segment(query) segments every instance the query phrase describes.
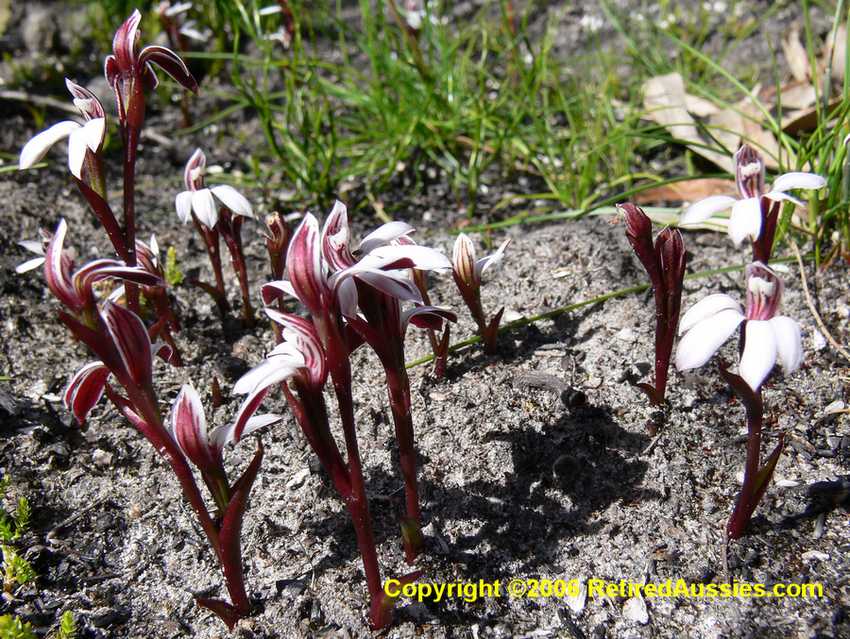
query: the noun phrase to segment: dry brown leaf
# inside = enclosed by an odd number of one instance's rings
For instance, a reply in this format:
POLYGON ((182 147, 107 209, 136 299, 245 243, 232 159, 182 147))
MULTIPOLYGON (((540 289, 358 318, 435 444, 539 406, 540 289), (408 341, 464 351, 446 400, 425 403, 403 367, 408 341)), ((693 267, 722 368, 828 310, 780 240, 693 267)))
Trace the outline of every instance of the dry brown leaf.
POLYGON ((724 148, 732 154, 736 151, 743 139, 759 149, 763 156, 767 167, 774 169, 778 168, 777 158, 779 154, 779 146, 774 136, 761 126, 761 112, 747 98, 732 108, 723 109, 713 116, 708 121, 711 133, 724 148))
POLYGON ((692 114, 698 117, 705 118, 719 111, 719 107, 712 102, 706 99, 686 93, 685 96, 686 109, 692 114))
MULTIPOLYGON (((794 111, 783 117, 781 124, 783 131, 791 135, 804 131, 812 131, 818 126, 818 115, 816 106, 811 108, 794 111)), ((842 101, 841 97, 836 97, 831 100, 828 108, 828 112, 831 116, 842 101)))
POLYGON ((810 108, 816 102, 816 92, 814 87, 809 81, 802 83, 795 82, 783 85, 780 90, 781 104, 782 109, 797 110, 810 108))
POLYGON ((633 200, 639 204, 657 204, 663 202, 694 202, 713 195, 733 195, 736 190, 736 183, 730 180, 715 178, 698 178, 665 185, 645 190, 633 196, 633 200))
POLYGON ((694 152, 725 170, 730 172, 734 172, 734 163, 731 157, 726 156, 704 147, 711 142, 703 139, 698 130, 694 119, 688 111, 686 94, 683 80, 680 74, 673 73, 651 78, 644 83, 644 104, 648 117, 665 128, 676 138, 682 141, 694 152))
POLYGON ((799 26, 793 25, 782 42, 782 47, 792 75, 797 82, 805 82, 809 77, 809 62, 807 53, 800 40, 799 26))

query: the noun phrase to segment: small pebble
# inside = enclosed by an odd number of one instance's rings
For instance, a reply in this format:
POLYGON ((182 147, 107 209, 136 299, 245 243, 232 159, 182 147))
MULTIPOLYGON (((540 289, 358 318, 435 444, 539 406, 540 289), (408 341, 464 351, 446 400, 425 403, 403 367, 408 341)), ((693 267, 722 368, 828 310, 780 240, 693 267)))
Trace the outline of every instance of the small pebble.
POLYGON ((647 624, 649 620, 648 612, 645 601, 640 597, 633 597, 627 600, 623 608, 623 616, 628 620, 643 625, 647 624))
POLYGON ((813 550, 802 553, 801 558, 805 561, 825 561, 829 560, 830 556, 826 553, 819 551, 813 550))
POLYGON ((616 334, 616 338, 622 341, 628 342, 632 342, 636 341, 636 335, 634 330, 628 327, 622 329, 616 334))
POLYGON ((293 476, 286 484, 286 489, 293 489, 301 486, 304 482, 309 476, 310 472, 308 468, 304 468, 293 476))
POLYGON ((101 468, 109 467, 113 462, 113 454, 104 450, 97 448, 92 454, 92 460, 94 465, 101 468))

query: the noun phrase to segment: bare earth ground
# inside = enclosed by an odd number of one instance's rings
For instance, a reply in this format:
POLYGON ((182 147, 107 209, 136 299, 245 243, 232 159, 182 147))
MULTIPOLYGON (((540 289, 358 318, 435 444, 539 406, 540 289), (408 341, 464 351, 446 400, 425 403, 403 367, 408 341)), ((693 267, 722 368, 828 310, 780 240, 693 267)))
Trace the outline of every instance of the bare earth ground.
MULTIPOLYGON (((652 300, 635 294, 503 336, 498 358, 474 350, 454 357, 446 381, 433 380, 426 365, 411 371, 427 538, 424 579, 439 581, 508 579, 516 577, 722 581, 721 532, 733 504, 744 459, 743 412, 710 366, 690 378, 674 375, 666 417, 652 412, 626 378, 647 371, 651 360, 652 300)), ((66 216, 70 223, 69 243, 86 257, 108 251, 64 175, 58 151, 49 170, 10 175, 0 183, 2 209, 3 368, 13 379, 4 384, 2 467, 14 478, 13 495, 27 495, 36 509, 31 554, 39 584, 5 607, 46 628, 64 608, 78 611, 87 637, 221 637, 227 634, 219 620, 195 607, 191 593, 218 593, 219 571, 167 467, 113 409, 99 407, 85 432, 77 430, 57 400, 68 378, 89 357, 51 320, 56 309, 38 273, 17 278, 11 268, 26 257, 13 243, 66 216)), ((730 549, 729 578, 754 582, 822 582, 826 596, 817 600, 648 600, 648 623, 639 624, 622 598, 596 598, 583 601, 486 599, 475 602, 401 604, 390 636, 761 637, 850 637, 847 518, 841 510, 830 515, 818 539, 811 519, 782 527, 783 520, 806 509, 805 485, 850 474, 850 433, 847 416, 821 418, 824 406, 847 397, 848 369, 829 349, 818 347, 794 268, 790 270, 784 311, 802 322, 806 354, 804 367, 788 379, 775 374, 765 390, 769 426, 765 448, 783 431, 791 442, 779 463, 775 479, 797 481, 799 487, 771 487, 748 536, 730 549)), ((249 587, 262 611, 238 627, 237 637, 364 636, 365 591, 352 528, 291 418, 262 434, 267 453, 243 531, 249 587)), ((504 303, 510 316, 529 315, 643 281, 644 276, 625 243, 622 226, 599 219, 515 231, 506 262, 485 289, 488 308, 504 303)), ((189 364, 178 371, 160 363, 157 374, 162 402, 171 402, 182 382, 191 381, 207 395, 211 375, 219 375, 226 393, 240 374, 259 361, 273 341, 267 325, 247 333, 234 323, 225 335, 208 300, 193 289, 177 290, 186 329, 179 337, 189 364)), ((377 362, 364 352, 358 354, 357 415, 385 577, 406 573, 398 541, 397 516, 401 509, 401 481, 395 470, 392 429, 377 362)), ((176 245, 183 269, 207 268, 191 229, 177 225, 171 202, 179 184, 181 152, 148 144, 142 154, 139 201, 144 234, 155 229, 163 246, 176 245)), ((840 341, 848 342, 848 268, 836 265, 819 283, 820 310, 840 341)), ((687 236, 693 271, 744 260, 722 236, 696 233, 687 236)), ((739 291, 737 274, 688 283, 685 307, 710 291, 739 291)), ((255 287, 264 279, 263 249, 257 224, 245 228, 255 287)), ((424 194, 408 220, 415 225, 441 209, 424 194)), ((459 309, 460 301, 445 278, 435 284, 435 299, 459 309)), ((253 445, 244 441, 227 459, 237 469, 246 465, 253 445)), ((421 238, 449 251, 451 239, 443 231, 424 231, 421 238)), ((210 419, 222 424, 239 403, 233 398, 210 419)), ((421 336, 412 335, 409 357, 426 352, 421 336)), ((462 313, 456 336, 470 335, 473 326, 462 313)))

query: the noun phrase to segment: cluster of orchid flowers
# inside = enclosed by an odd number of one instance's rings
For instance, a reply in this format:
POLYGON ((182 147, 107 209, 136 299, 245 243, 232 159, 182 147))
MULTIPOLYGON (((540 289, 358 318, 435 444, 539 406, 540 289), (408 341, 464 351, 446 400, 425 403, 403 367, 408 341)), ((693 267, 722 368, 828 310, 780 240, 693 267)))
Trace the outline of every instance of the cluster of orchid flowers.
MULTIPOLYGON (((405 511, 399 524, 407 562, 413 564, 423 546, 410 386, 405 365, 404 339, 410 324, 444 336, 434 350, 443 373, 448 352, 448 323, 457 320, 452 312, 428 302, 428 272, 451 271, 489 352, 494 352, 501 311, 488 321, 481 304, 481 274, 501 259, 507 242, 495 254, 477 261, 470 238, 460 235, 451 260, 438 251, 413 242, 413 228, 403 222, 388 222, 352 246, 346 207, 337 201, 320 232, 317 218, 307 213, 294 233, 279 212, 266 217, 265 241, 273 280, 262 288, 265 315, 271 320, 276 344, 264 361, 235 383, 234 393, 247 395, 232 423, 209 428, 200 396, 191 384, 185 384, 164 419, 154 385, 154 361, 158 356, 176 366, 182 365, 174 334, 180 331, 154 235, 147 244, 136 238, 135 189, 136 150, 145 114, 145 92, 156 86, 155 63, 186 89, 197 92, 197 84, 178 54, 161 46, 138 47, 140 15, 137 10, 118 30, 104 68, 118 105, 118 122, 124 146, 123 217, 119 220, 108 201, 104 153, 107 125, 104 107, 95 95, 69 79, 66 83, 84 122, 62 121, 31 139, 22 150, 18 166, 26 170, 41 160, 52 145, 67 137, 69 170, 91 210, 107 232, 116 258, 97 259, 76 269, 72 251, 64 247, 69 225, 62 219, 53 234, 43 231, 40 239, 20 243, 36 256, 17 267, 19 274, 43 266, 47 287, 63 306, 58 319, 97 358, 72 376, 62 400, 81 426, 104 395, 169 463, 221 566, 230 601, 196 596, 198 604, 216 613, 230 627, 254 610, 245 587, 241 553, 241 527, 250 491, 264 458, 261 443, 248 467, 232 483, 224 466, 224 447, 281 418, 273 414, 254 414, 272 388, 280 387, 299 426, 321 462, 352 517, 371 599, 369 618, 374 629, 390 624, 393 602, 383 592, 354 419, 351 354, 366 343, 383 364, 405 490, 405 511), (330 378, 342 421, 343 446, 333 437, 324 391, 330 378), (307 316, 292 313, 292 299, 302 305, 307 316), (199 489, 198 476, 210 495, 207 502, 199 489)), ((219 242, 224 239, 241 290, 244 325, 253 325, 254 316, 241 232, 244 220, 255 218, 250 202, 231 185, 205 185, 206 157, 198 148, 184 167, 184 189, 174 197, 178 220, 193 223, 205 245, 215 282, 191 281, 213 298, 223 317, 229 310, 219 242)), ((189 4, 161 4, 158 15, 176 42, 189 4)), ((214 379, 211 399, 216 406, 221 390, 214 379)), ((414 571, 400 579, 410 581, 420 574, 414 571)))
MULTIPOLYGON (((322 225, 308 212, 293 233, 287 219, 276 212, 265 219, 265 241, 272 280, 262 287, 263 312, 271 322, 275 343, 265 359, 235 383, 233 393, 245 396, 232 423, 209 428, 199 392, 186 383, 164 419, 154 384, 154 361, 158 356, 178 367, 182 361, 173 335, 181 330, 166 283, 155 236, 147 243, 136 238, 135 189, 136 151, 145 114, 145 92, 156 86, 155 64, 190 92, 198 85, 177 53, 161 46, 138 47, 140 14, 136 11, 117 31, 104 71, 118 104, 118 122, 123 144, 123 217, 119 220, 108 201, 103 150, 107 127, 103 106, 89 90, 68 80, 67 86, 84 122, 62 121, 31 139, 21 151, 20 168, 32 167, 58 140, 68 139, 68 165, 73 179, 112 243, 116 258, 97 259, 78 268, 65 244, 67 222, 35 241, 21 243, 37 256, 18 267, 18 273, 43 266, 47 286, 62 305, 59 321, 98 358, 75 373, 63 395, 64 403, 81 425, 104 395, 169 463, 221 566, 230 601, 201 597, 196 600, 231 627, 254 610, 245 587, 241 551, 241 525, 264 452, 259 440, 253 460, 232 483, 223 462, 224 448, 281 419, 279 415, 257 413, 271 391, 277 387, 352 518, 370 597, 369 622, 377 630, 391 623, 393 600, 385 595, 366 491, 354 412, 352 354, 364 344, 374 352, 383 367, 405 495, 399 529, 407 563, 414 564, 423 547, 411 390, 405 364, 405 338, 411 324, 428 332, 438 376, 445 375, 453 311, 430 303, 428 273, 450 272, 488 353, 495 353, 504 307, 488 318, 481 300, 482 276, 503 258, 508 242, 480 260, 469 237, 459 234, 450 257, 413 241, 413 228, 402 222, 388 222, 353 244, 346 206, 337 201, 322 225), (338 410, 343 440, 334 435, 325 391, 329 381, 338 410), (204 499, 197 476, 210 495, 204 499), (112 281, 112 289, 95 284, 112 281)), ((754 260, 746 269, 746 307, 727 295, 709 295, 679 318, 686 265, 685 245, 679 230, 666 228, 653 240, 651 220, 634 204, 622 204, 628 239, 653 283, 656 312, 654 384, 639 384, 653 404, 663 404, 677 330, 680 336, 674 363, 683 371, 703 366, 737 330, 741 340, 737 375, 721 366, 721 374, 746 406, 750 434, 744 485, 726 531, 732 539, 742 534, 768 484, 782 449, 782 439, 761 466, 762 385, 778 361, 788 374, 802 364, 800 325, 778 312, 784 283, 768 265, 783 202, 798 203, 787 191, 822 188, 826 181, 807 172, 782 175, 766 190, 762 157, 747 145, 736 153, 739 198, 716 196, 691 206, 682 216, 683 227, 731 208, 728 231, 737 244, 749 237, 754 260)), ((252 325, 255 319, 242 240, 242 223, 255 217, 250 202, 230 185, 205 185, 206 157, 198 148, 184 167, 184 190, 175 196, 175 209, 181 222, 192 222, 205 244, 215 283, 191 282, 212 296, 223 317, 229 310, 219 242, 224 239, 241 292, 244 324, 252 325)), ((176 40, 187 4, 163 5, 159 16, 176 40)), ((399 578, 403 583, 420 577, 415 570, 399 578)))
POLYGON ((653 242, 651 221, 638 206, 627 204, 619 205, 625 217, 627 237, 650 277, 655 296, 656 318, 655 347, 655 385, 639 384, 654 405, 664 403, 668 371, 677 329, 680 337, 674 361, 678 370, 687 371, 704 366, 734 333, 740 333, 738 370, 736 375, 721 365, 721 374, 746 407, 749 436, 743 487, 727 527, 728 538, 735 539, 742 535, 769 482, 783 446, 782 438, 763 466, 760 465, 760 445, 763 414, 761 387, 778 362, 786 374, 794 372, 802 364, 803 354, 800 326, 794 319, 778 314, 784 284, 778 274, 768 266, 771 256, 780 213, 784 203, 803 204, 786 192, 797 189, 818 190, 827 184, 823 177, 811 173, 797 172, 780 175, 766 191, 764 158, 746 143, 736 153, 736 181, 740 197, 712 196, 690 206, 682 214, 680 226, 686 227, 704 221, 721 212, 732 209, 727 222, 729 235, 737 246, 748 238, 752 244, 753 260, 745 269, 745 309, 731 295, 711 294, 694 305, 679 319, 686 262, 684 242, 678 229, 665 228, 653 242))

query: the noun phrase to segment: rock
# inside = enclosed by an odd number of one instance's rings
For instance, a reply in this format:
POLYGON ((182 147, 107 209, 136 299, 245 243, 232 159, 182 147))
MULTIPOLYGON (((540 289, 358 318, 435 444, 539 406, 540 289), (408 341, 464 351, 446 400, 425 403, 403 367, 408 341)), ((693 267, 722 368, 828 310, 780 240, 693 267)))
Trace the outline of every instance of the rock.
POLYGON ((124 623, 130 618, 130 614, 127 610, 110 608, 106 607, 96 608, 91 614, 90 619, 91 624, 98 628, 105 628, 112 625, 124 623))
POLYGON ((615 336, 619 340, 627 342, 633 342, 637 340, 637 336, 634 330, 628 327, 627 327, 620 330, 615 336))
POLYGON ((309 476, 311 471, 307 468, 300 471, 293 476, 286 484, 286 489, 292 489, 300 487, 309 476))
POLYGON ((623 617, 628 620, 641 625, 647 624, 649 620, 648 610, 647 609, 646 604, 642 597, 633 597, 626 601, 623 607, 623 617))
POLYGON ((94 465, 100 468, 105 468, 111 466, 113 462, 113 454, 104 450, 97 448, 92 454, 92 460, 94 465))
POLYGON ((830 556, 826 553, 819 551, 813 550, 802 553, 801 558, 805 561, 825 561, 829 560, 830 556))

